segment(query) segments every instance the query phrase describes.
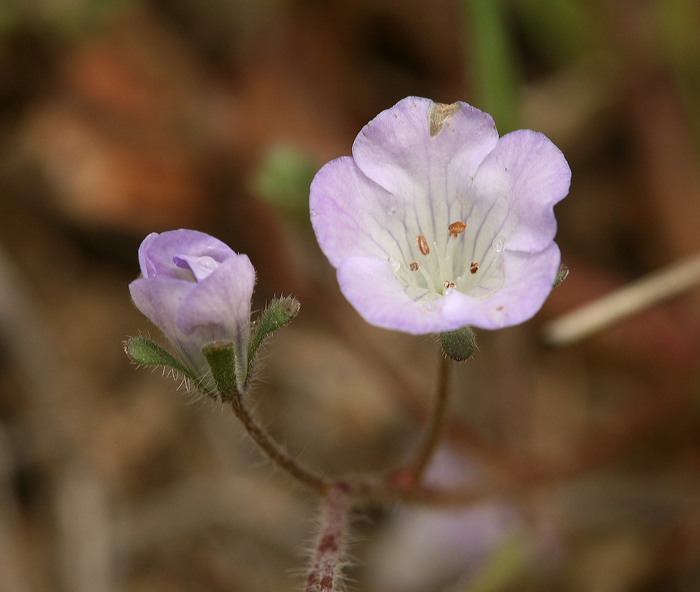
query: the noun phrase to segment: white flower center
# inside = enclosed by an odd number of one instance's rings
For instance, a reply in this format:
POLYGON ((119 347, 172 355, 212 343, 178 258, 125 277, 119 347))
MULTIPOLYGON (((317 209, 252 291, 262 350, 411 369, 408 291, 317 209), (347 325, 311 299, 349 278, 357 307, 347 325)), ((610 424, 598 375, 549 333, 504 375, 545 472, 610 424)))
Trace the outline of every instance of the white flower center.
POLYGON ((399 246, 394 240, 394 254, 389 255, 388 260, 395 275, 400 281, 409 297, 417 301, 432 301, 455 290, 477 298, 486 298, 503 285, 503 272, 500 262, 500 255, 505 245, 506 237, 498 235, 486 245, 484 236, 478 236, 484 228, 470 229, 465 222, 455 221, 446 228, 443 236, 438 236, 430 242, 423 234, 414 236, 412 242, 407 236, 407 244, 399 246))

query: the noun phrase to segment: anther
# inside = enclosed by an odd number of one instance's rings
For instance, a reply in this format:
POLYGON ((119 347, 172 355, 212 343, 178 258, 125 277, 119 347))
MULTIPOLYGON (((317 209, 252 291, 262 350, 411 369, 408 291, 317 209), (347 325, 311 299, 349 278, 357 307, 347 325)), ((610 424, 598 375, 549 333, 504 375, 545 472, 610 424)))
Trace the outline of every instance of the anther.
POLYGON ((444 288, 445 290, 450 289, 454 289, 456 284, 448 281, 445 281, 444 284, 444 288))
POLYGON ((419 268, 419 266, 417 262, 412 262, 409 267, 411 271, 417 271, 419 268))
MULTIPOLYGON (((436 242, 434 240, 433 245, 435 250, 438 261, 440 279, 441 278, 446 276, 446 271, 444 268, 443 264, 446 264, 448 258, 444 257, 443 256, 436 242)), ((448 246, 449 248, 449 243, 448 246)))
POLYGON ((473 274, 476 274, 479 268, 479 264, 476 262, 472 261, 471 264, 470 268, 470 272, 473 274))
POLYGON ((466 223, 459 221, 449 224, 448 229, 450 237, 456 238, 460 234, 464 232, 466 228, 466 223))
POLYGON ((431 252, 426 239, 423 235, 418 235, 416 238, 416 243, 420 251, 423 255, 427 255, 431 252))

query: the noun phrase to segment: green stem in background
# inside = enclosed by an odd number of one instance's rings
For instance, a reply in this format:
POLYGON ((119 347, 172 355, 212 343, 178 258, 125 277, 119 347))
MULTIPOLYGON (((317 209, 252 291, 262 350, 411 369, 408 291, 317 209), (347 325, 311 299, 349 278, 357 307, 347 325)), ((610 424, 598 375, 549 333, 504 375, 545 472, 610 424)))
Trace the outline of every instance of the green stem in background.
POLYGON ((423 474, 431 460, 443 431, 448 407, 448 394, 452 360, 441 354, 438 378, 438 384, 433 406, 425 433, 409 466, 411 473, 411 483, 416 484, 420 483, 423 474))
POLYGON ((469 77, 476 92, 470 100, 479 108, 492 115, 501 134, 518 129, 520 117, 518 94, 518 81, 515 53, 505 13, 506 9, 504 0, 462 0, 463 38, 469 41, 465 49, 467 58, 466 62, 470 68, 469 77))
POLYGON ((255 421, 245 406, 241 395, 237 395, 232 398, 231 404, 234 413, 241 422, 245 430, 258 447, 267 455, 270 460, 297 481, 320 495, 325 495, 329 487, 328 481, 308 468, 301 465, 272 439, 255 421))

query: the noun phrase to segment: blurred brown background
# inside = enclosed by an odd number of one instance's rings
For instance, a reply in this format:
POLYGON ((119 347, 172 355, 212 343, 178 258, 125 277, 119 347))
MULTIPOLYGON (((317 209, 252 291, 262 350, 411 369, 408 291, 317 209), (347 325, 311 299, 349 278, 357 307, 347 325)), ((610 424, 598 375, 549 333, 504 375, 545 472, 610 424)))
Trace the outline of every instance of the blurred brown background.
POLYGON ((501 133, 524 127, 544 132, 565 152, 574 174, 570 196, 557 207, 561 252, 572 273, 535 319, 521 327, 479 335, 479 351, 454 376, 452 423, 430 478, 445 484, 490 482, 491 476, 516 485, 516 495, 488 497, 473 506, 441 510, 374 508, 355 521, 351 589, 381 592, 505 592, 509 591, 642 592, 700 590, 699 291, 663 304, 567 349, 545 349, 538 338, 541 324, 661 266, 700 251, 700 5, 692 0, 433 0, 211 0, 3 0, 0 4, 0 590, 19 592, 281 591, 299 589, 316 503, 261 460, 229 413, 195 400, 159 373, 130 366, 120 347, 125 336, 157 331, 131 306, 127 285, 138 273, 136 249, 146 233, 182 227, 208 231, 250 256, 258 272, 255 308, 276 294, 294 294, 303 302, 300 317, 269 344, 265 370, 251 402, 269 429, 305 461, 332 474, 390 468, 404 459, 419 434, 439 355, 434 342, 368 327, 340 297, 331 268, 317 249, 308 221, 308 183, 322 163, 349 152, 356 132, 377 113, 409 94, 444 102, 465 100, 493 115, 501 133))

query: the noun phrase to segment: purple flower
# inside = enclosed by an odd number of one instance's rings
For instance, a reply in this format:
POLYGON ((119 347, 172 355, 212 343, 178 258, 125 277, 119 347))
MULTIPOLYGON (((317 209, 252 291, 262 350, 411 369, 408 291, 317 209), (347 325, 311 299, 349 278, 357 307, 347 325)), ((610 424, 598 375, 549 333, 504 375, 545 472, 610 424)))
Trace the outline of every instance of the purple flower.
POLYGON ((560 260, 559 248, 553 241, 557 228, 552 206, 568 194, 571 172, 563 154, 542 134, 527 130, 516 131, 499 138, 492 117, 464 103, 439 104, 423 98, 409 97, 383 112, 363 128, 353 144, 352 157, 342 157, 325 165, 312 181, 310 199, 311 220, 320 246, 336 270, 341 292, 369 323, 414 334, 438 333, 470 326, 492 329, 518 324, 534 316, 552 289, 560 260))
POLYGON ((183 363, 199 378, 207 373, 206 361, 201 351, 204 345, 215 342, 229 342, 234 344, 237 368, 245 369, 247 362, 247 344, 250 304, 255 282, 255 271, 247 255, 238 255, 222 242, 204 233, 188 230, 176 230, 160 234, 154 233, 147 236, 139 248, 139 261, 143 277, 132 282, 129 287, 134 302, 138 309, 160 328, 180 355, 183 363))

